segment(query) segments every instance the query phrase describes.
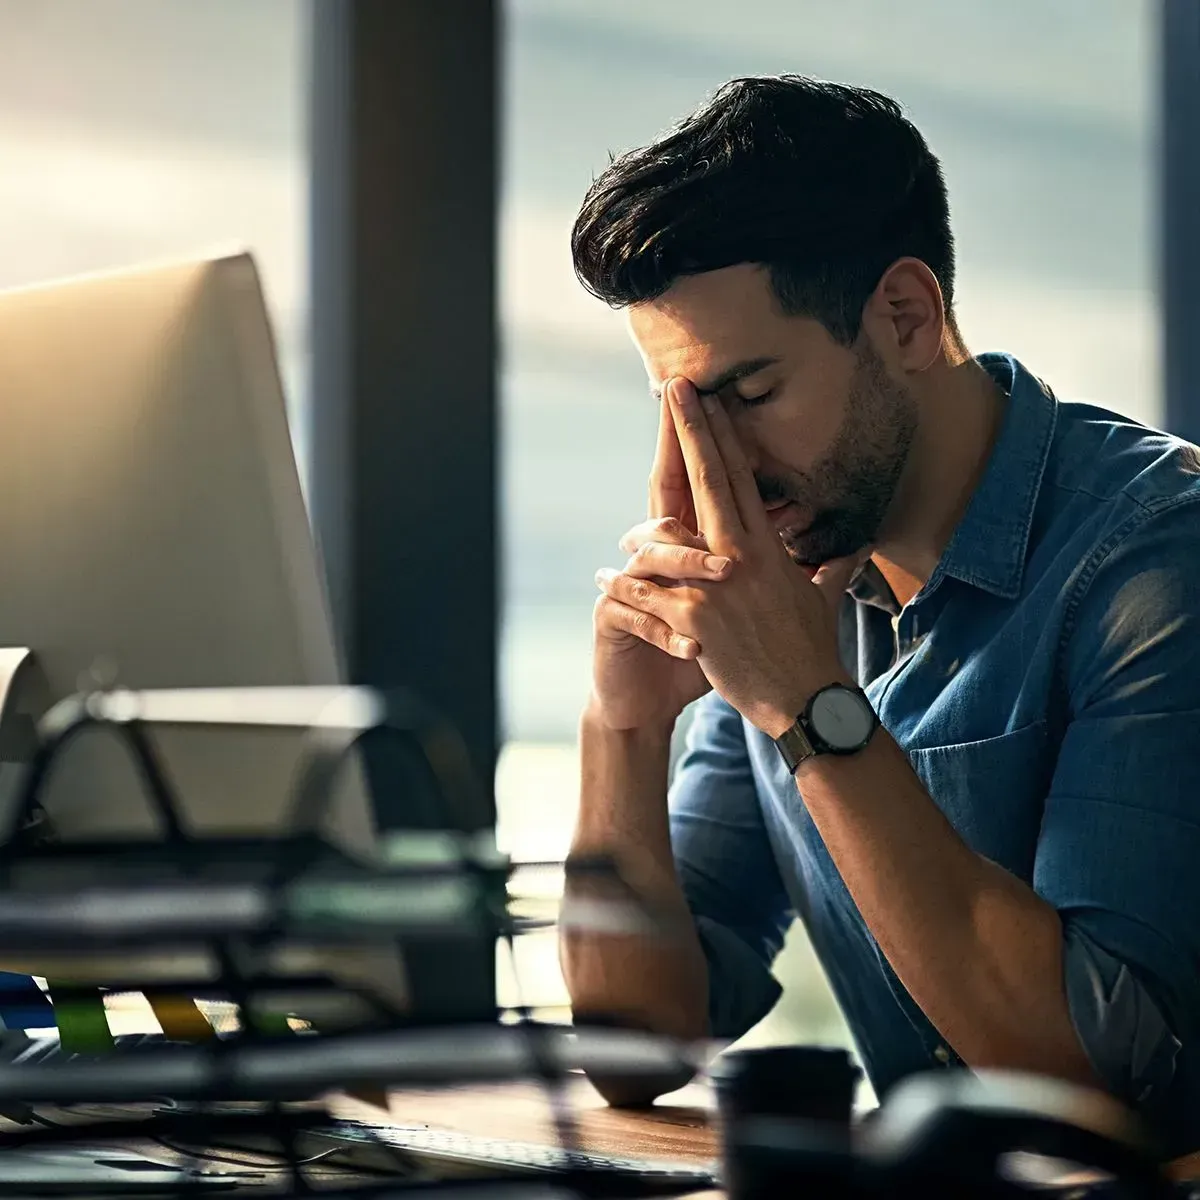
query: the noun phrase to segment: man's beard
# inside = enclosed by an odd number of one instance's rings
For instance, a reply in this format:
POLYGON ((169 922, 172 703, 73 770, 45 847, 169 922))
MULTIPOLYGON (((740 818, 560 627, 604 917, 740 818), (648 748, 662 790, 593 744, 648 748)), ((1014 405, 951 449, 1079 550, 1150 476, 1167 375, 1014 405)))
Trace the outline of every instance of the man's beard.
POLYGON ((828 454, 808 472, 797 472, 787 478, 758 475, 756 479, 764 503, 793 502, 812 517, 804 530, 782 530, 780 536, 789 555, 800 565, 815 567, 834 559, 852 556, 873 545, 893 499, 910 450, 917 425, 916 401, 909 391, 889 377, 879 356, 868 346, 859 352, 842 425, 828 454))

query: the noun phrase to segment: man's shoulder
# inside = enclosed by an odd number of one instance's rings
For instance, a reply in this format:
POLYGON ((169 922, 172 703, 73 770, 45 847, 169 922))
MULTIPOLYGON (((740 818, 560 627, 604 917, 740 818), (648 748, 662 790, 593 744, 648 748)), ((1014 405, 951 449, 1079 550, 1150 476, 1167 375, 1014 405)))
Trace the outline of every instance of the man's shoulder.
POLYGON ((1121 511, 1131 508, 1142 509, 1148 514, 1200 501, 1200 449, 1185 440, 1098 406, 1076 402, 1059 402, 1057 425, 1043 484, 1051 489, 1051 502, 1091 501, 1091 506, 1121 511))
MULTIPOLYGON (((1067 568, 1062 584, 1067 630, 1116 633, 1122 630, 1140 638, 1142 627, 1152 623, 1164 627, 1200 608, 1200 449, 1177 437, 1089 404, 1062 403, 1038 506, 1040 513, 1033 549, 1042 571, 1052 576, 1067 568)), ((1188 621, 1186 635, 1190 642, 1199 628, 1188 621)), ((1081 644, 1090 657, 1094 648, 1090 635, 1081 644)))

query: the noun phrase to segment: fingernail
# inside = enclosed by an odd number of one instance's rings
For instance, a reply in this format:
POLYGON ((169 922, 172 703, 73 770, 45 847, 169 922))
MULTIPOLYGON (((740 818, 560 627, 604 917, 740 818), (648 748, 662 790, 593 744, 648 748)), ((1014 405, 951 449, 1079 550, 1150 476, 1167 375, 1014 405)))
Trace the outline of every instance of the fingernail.
POLYGON ((712 573, 717 574, 721 573, 727 569, 731 564, 731 560, 727 557, 713 555, 705 556, 704 563, 705 568, 712 573))
POLYGON ((671 394, 678 408, 682 411, 688 411, 694 407, 696 398, 694 387, 688 383, 677 382, 672 387, 671 394))
POLYGON ((681 635, 676 637, 676 643, 678 650, 679 656, 687 656, 695 653, 698 648, 698 644, 693 639, 681 635))
POLYGON ((615 577, 616 573, 612 568, 600 568, 595 575, 595 583, 602 586, 610 581, 615 577))
POLYGON ((700 398, 701 403, 706 412, 712 413, 716 411, 719 402, 715 396, 707 394, 702 394, 700 398))

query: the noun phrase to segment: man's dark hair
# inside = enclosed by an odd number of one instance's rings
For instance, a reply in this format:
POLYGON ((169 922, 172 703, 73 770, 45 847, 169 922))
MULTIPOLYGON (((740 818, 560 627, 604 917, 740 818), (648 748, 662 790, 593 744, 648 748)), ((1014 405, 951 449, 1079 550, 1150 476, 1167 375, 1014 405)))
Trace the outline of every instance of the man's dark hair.
POLYGON ((768 267, 773 289, 785 313, 815 318, 842 344, 851 345, 858 336, 864 306, 886 269, 900 257, 916 257, 928 265, 940 284, 951 330, 955 253, 940 162, 894 100, 869 89, 787 75, 736 79, 722 86, 703 107, 655 142, 615 158, 589 189, 571 235, 575 270, 586 289, 616 308, 660 297, 679 277, 748 262, 768 267))

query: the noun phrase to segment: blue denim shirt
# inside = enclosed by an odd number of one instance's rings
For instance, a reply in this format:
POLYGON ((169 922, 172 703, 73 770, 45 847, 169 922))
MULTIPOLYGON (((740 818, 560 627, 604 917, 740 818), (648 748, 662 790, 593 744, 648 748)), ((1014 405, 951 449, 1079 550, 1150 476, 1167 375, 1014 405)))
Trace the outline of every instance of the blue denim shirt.
MULTIPOLYGON (((979 360, 1009 394, 1002 427, 984 475, 931 579, 902 611, 873 567, 861 577, 841 612, 842 655, 937 804, 967 844, 1032 886, 1062 916, 1068 1009, 1088 1056, 1107 1087, 1158 1122, 1177 1151, 1200 1148, 1200 522, 1200 452, 1188 444, 1095 407, 1059 401, 1013 358, 995 353, 979 360)), ((857 910, 772 742, 714 694, 699 703, 671 790, 671 831, 680 878, 709 960, 713 1035, 736 1038, 769 1011, 780 991, 769 970, 794 917, 803 919, 878 1094, 912 1072, 962 1065, 897 978, 857 910)))

